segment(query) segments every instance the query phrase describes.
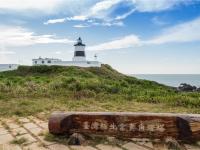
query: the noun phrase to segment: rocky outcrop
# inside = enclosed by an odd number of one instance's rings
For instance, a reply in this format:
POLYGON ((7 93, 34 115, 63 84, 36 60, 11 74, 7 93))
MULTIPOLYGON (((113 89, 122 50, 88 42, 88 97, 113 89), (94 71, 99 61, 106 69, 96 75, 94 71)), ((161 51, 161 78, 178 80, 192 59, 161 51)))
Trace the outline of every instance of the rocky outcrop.
POLYGON ((193 86, 189 84, 185 83, 181 83, 179 87, 178 88, 177 87, 178 91, 189 92, 194 92, 199 91, 200 93, 200 88, 198 88, 195 86, 193 86))

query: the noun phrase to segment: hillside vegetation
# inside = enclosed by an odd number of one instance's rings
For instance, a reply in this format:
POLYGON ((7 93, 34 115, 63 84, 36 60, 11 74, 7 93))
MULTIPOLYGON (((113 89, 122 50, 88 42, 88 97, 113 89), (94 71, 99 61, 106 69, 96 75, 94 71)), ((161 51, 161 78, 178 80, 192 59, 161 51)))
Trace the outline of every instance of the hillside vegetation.
POLYGON ((178 92, 173 88, 150 81, 136 79, 136 78, 124 75, 118 72, 107 65, 102 65, 102 68, 86 68, 72 67, 50 66, 20 66, 17 70, 4 72, 0 72, 0 116, 21 115, 20 116, 34 114, 40 112, 50 112, 54 110, 77 111, 157 111, 177 111, 178 106, 181 112, 183 111, 190 112, 200 112, 199 107, 200 109, 200 93, 194 92, 178 92))

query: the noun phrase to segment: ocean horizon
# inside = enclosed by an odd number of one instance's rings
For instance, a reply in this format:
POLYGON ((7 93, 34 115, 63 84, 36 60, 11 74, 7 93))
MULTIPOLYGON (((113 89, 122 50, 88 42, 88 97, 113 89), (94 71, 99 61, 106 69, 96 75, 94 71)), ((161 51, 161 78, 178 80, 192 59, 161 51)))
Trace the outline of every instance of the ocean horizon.
POLYGON ((182 83, 185 83, 199 87, 200 87, 200 74, 132 74, 131 76, 135 77, 139 79, 143 79, 153 81, 155 81, 162 84, 170 86, 177 87, 182 83))

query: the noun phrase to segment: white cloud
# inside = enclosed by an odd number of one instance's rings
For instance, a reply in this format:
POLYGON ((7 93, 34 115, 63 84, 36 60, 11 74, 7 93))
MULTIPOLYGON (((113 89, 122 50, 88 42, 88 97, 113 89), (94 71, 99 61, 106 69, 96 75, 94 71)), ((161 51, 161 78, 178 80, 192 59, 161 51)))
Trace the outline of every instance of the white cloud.
POLYGON ((43 23, 46 25, 51 24, 62 23, 68 21, 83 21, 87 20, 87 16, 73 16, 73 17, 59 18, 55 19, 51 19, 43 23))
MULTIPOLYGON (((122 24, 121 22, 117 23, 112 23, 113 19, 109 18, 108 16, 112 11, 112 7, 119 4, 121 2, 123 2, 123 0, 103 0, 93 4, 93 6, 89 7, 85 10, 82 12, 80 12, 80 14, 72 16, 72 17, 61 18, 55 19, 51 19, 44 23, 45 24, 52 24, 59 23, 67 21, 87 21, 93 19, 98 19, 103 20, 103 23, 96 23, 96 25, 108 26, 116 25, 121 26, 122 24)), ((92 23, 92 25, 95 25, 95 23, 93 22, 89 22, 87 23, 92 23)), ((74 27, 79 27, 79 25, 75 25, 74 27)))
POLYGON ((116 22, 98 22, 92 21, 94 22, 90 22, 86 24, 78 24, 73 26, 73 27, 78 28, 86 28, 94 26, 103 26, 107 27, 116 26, 124 26, 123 22, 120 21, 116 22))
POLYGON ((132 47, 139 46, 141 43, 140 39, 135 35, 129 35, 127 36, 126 36, 122 38, 108 42, 93 46, 88 47, 87 50, 93 51, 104 50, 110 50, 117 49, 128 48, 132 47))
POLYGON ((50 24, 59 23, 67 21, 85 21, 90 19, 88 18, 92 18, 105 19, 105 18, 108 14, 109 11, 108 10, 115 5, 122 1, 123 0, 104 0, 99 2, 98 2, 93 5, 92 7, 88 8, 86 12, 81 12, 81 14, 70 17, 63 18, 59 19, 51 19, 44 23, 45 24, 50 24))
POLYGON ((51 54, 54 54, 59 55, 63 53, 60 51, 56 51, 51 54))
POLYGON ((191 4, 196 2, 200 0, 197 0, 166 0, 127 0, 127 2, 131 2, 132 3, 131 10, 121 15, 119 15, 114 19, 119 20, 121 20, 126 18, 130 15, 136 11, 141 12, 156 12, 163 11, 175 8, 177 6, 182 4, 187 5, 191 4))
MULTIPOLYGON (((136 10, 140 12, 151 12, 167 10, 173 8, 178 5, 181 4, 188 4, 193 3, 200 0, 0 0, 0 11, 1 13, 12 12, 20 12, 21 15, 28 15, 32 14, 35 16, 38 12, 40 15, 45 14, 60 14, 58 13, 66 14, 66 20, 79 20, 84 21, 90 18, 107 19, 111 19, 118 18, 124 19, 134 12, 134 10, 136 10), (120 5, 122 3, 126 5, 132 9, 127 9, 128 11, 122 15, 118 14, 115 16, 110 16, 120 5)), ((57 23, 60 23, 59 19, 57 23)), ((56 22, 51 21, 55 24, 56 22)), ((53 20, 55 19, 50 19, 53 20)))
POLYGON ((0 55, 3 55, 1 54, 5 55, 9 55, 16 54, 16 52, 12 51, 7 51, 3 50, 5 51, 0 51, 0 55))
POLYGON ((41 44, 58 43, 70 43, 75 42, 66 38, 58 38, 54 35, 38 35, 33 32, 30 31, 26 29, 21 27, 5 26, 0 26, 0 34, 1 32, 0 40, 0 44, 6 47, 15 46, 24 46, 37 44, 41 44))
POLYGON ((91 27, 89 25, 79 24, 77 25, 72 26, 75 28, 86 28, 91 27))
POLYGON ((121 49, 139 46, 145 46, 158 44, 175 43, 192 42, 196 41, 200 41, 200 18, 199 18, 183 23, 164 29, 162 33, 159 35, 148 40, 143 40, 138 38, 138 36, 134 35, 128 35, 119 39, 92 46, 88 47, 88 50, 92 50, 96 51, 101 50, 108 50, 121 49))
POLYGON ((185 42, 200 41, 200 18, 198 18, 191 21, 179 24, 172 27, 170 27, 166 29, 164 29, 162 34, 155 37, 150 40, 146 41, 147 45, 148 43, 153 44, 161 44, 173 42, 185 42))
POLYGON ((106 11, 110 9, 115 5, 120 3, 121 2, 123 1, 121 0, 104 0, 102 1, 101 1, 95 4, 90 10, 89 14, 92 16, 99 16, 99 12, 100 13, 104 12, 105 14, 105 10, 106 11))
POLYGON ((135 8, 133 8, 133 9, 121 15, 119 15, 114 19, 117 20, 121 20, 126 18, 134 12, 135 12, 135 8))
MULTIPOLYGON (((197 2, 198 0, 100 0, 93 0, 95 1, 87 0, 82 1, 78 0, 59 0, 59 2, 55 2, 55 0, 53 0, 57 7, 53 8, 56 10, 56 8, 65 8, 66 12, 69 9, 68 16, 64 18, 61 18, 51 19, 44 23, 45 24, 50 24, 61 23, 67 21, 81 21, 96 20, 96 19, 101 21, 102 22, 110 22, 110 25, 117 25, 113 23, 113 22, 117 20, 123 20, 136 11, 141 12, 155 12, 168 10, 174 8, 179 5, 183 4, 185 5, 197 2), (123 5, 127 6, 127 10, 128 11, 123 14, 116 14, 116 9, 120 7, 123 2, 123 5), (69 13, 73 10, 76 10, 72 13, 69 13)), ((45 3, 48 0, 40 0, 45 3)), ((91 25, 93 23, 87 22, 91 25)), ((105 25, 100 23, 99 23, 99 25, 105 25)), ((159 20, 155 20, 155 22, 157 21, 159 20)), ((33 0, 28 0, 31 1, 33 0)))
POLYGON ((49 13, 55 10, 56 8, 57 10, 57 6, 62 5, 64 2, 64 0, 42 0, 38 1, 34 0, 22 0, 24 1, 20 0, 1 0, 0 3, 0 9, 9 10, 21 11, 36 10, 49 13))
POLYGON ((116 26, 123 26, 124 24, 124 23, 120 21, 121 22, 105 22, 101 23, 101 26, 109 26, 107 27, 116 26))
POLYGON ((6 49, 5 48, 3 45, 0 45, 0 63, 10 63, 11 61, 8 56, 9 55, 13 55, 17 53, 13 51, 10 51, 6 49))
POLYGON ((94 5, 87 11, 89 12, 84 15, 88 18, 97 18, 111 20, 121 20, 126 18, 130 15, 136 11, 141 12, 155 12, 167 10, 171 9, 181 4, 190 4, 200 0, 197 0, 155 0, 103 0, 99 2, 98 2, 94 5), (117 7, 120 7, 121 2, 131 9, 127 9, 128 11, 121 15, 118 15, 113 18, 109 16, 110 14, 114 12, 117 7))
POLYGON ((66 20, 71 21, 84 21, 88 19, 88 17, 83 15, 78 16, 68 17, 67 16, 66 20))
MULTIPOLYGON (((162 11, 170 9, 180 4, 192 3, 191 2, 193 1, 191 0, 132 0, 133 4, 134 4, 137 11, 142 12, 151 12, 162 11)), ((193 0, 195 1, 197 0, 193 0)))
POLYGON ((61 18, 59 19, 51 19, 46 22, 44 22, 45 25, 58 23, 62 23, 66 21, 66 18, 61 18))
POLYGON ((51 24, 61 23, 67 21, 83 21, 87 20, 87 22, 88 23, 82 24, 77 24, 72 27, 76 28, 85 28, 93 26, 105 26, 109 27, 114 26, 124 26, 124 23, 121 21, 111 21, 113 22, 107 21, 103 21, 89 20, 88 21, 86 17, 82 16, 75 16, 73 17, 64 18, 56 19, 48 20, 48 21, 43 23, 46 25, 51 24))
POLYGON ((82 13, 86 13, 89 10, 88 14, 94 15, 98 15, 101 12, 107 11, 108 10, 122 2, 126 3, 129 2, 133 4, 138 11, 143 11, 141 12, 148 11, 160 11, 164 10, 169 9, 181 3, 189 3, 194 2, 199 0, 146 0, 96 0, 83 0, 85 1, 77 0, 39 0, 41 1, 33 0, 1 0, 0 3, 0 9, 9 10, 25 11, 30 10, 36 10, 44 12, 50 12, 48 13, 55 12, 59 12, 64 9, 69 12, 75 11, 78 12, 82 11, 82 13))
POLYGON ((119 21, 115 22, 93 22, 92 21, 91 26, 105 26, 109 27, 114 26, 124 26, 124 23, 122 21, 119 21))
POLYGON ((168 23, 162 20, 157 16, 156 16, 151 19, 151 20, 155 25, 162 26, 167 24, 168 23))
POLYGON ((2 14, 9 13, 18 13, 18 15, 30 16, 34 16, 35 17, 43 15, 56 14, 56 15, 60 14, 64 14, 68 16, 73 16, 87 11, 89 9, 88 8, 92 7, 97 0, 0 0, 0 13, 4 13, 2 14))

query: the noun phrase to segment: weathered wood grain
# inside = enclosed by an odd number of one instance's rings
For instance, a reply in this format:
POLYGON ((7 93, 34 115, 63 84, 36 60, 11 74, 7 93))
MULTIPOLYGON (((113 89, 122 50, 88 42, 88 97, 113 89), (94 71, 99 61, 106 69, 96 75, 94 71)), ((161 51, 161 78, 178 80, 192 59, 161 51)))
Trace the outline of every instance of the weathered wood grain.
POLYGON ((139 138, 164 139, 167 137, 172 137, 178 140, 187 141, 200 140, 200 115, 171 114, 167 113, 168 114, 150 113, 109 113, 101 112, 97 113, 87 112, 72 112, 68 113, 56 112, 51 115, 49 122, 49 129, 50 133, 55 134, 62 134, 83 133, 105 135, 128 138, 139 138))

